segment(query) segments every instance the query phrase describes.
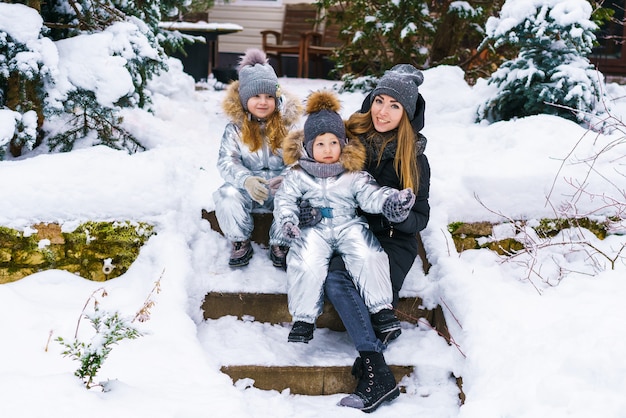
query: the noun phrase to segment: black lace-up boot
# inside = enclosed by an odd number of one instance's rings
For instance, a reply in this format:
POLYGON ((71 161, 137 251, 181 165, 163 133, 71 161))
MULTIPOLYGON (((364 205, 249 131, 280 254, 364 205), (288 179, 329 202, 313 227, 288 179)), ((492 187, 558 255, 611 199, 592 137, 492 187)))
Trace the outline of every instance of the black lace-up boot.
POLYGON ((352 407, 368 413, 375 411, 382 403, 391 401, 398 397, 400 393, 399 389, 396 384, 395 378, 385 361, 382 353, 372 352, 360 352, 360 357, 357 358, 352 368, 352 373, 358 380, 357 387, 354 393, 342 399, 339 403, 340 406, 352 407))
POLYGON ((384 309, 370 316, 371 317, 372 326, 377 337, 385 345, 400 336, 401 332, 401 325, 394 312, 390 309, 384 309))
POLYGON ((293 326, 288 336, 288 342, 297 342, 308 343, 313 337, 315 326, 314 324, 301 321, 296 321, 293 326))

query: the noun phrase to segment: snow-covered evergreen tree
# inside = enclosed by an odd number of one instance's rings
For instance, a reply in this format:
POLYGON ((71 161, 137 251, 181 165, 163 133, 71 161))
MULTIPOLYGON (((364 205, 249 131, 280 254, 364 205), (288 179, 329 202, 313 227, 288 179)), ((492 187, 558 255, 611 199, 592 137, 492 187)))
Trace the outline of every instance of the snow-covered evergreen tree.
POLYGON ((513 118, 539 114, 553 114, 592 126, 598 123, 598 118, 609 109, 604 94, 604 78, 588 60, 595 38, 594 32, 599 28, 591 19, 592 7, 586 0, 506 0, 498 17, 492 17, 487 21, 485 42, 492 42, 495 48, 508 45, 519 48, 519 54, 515 59, 507 61, 487 80, 498 87, 496 95, 478 109, 478 118, 492 121, 509 120, 513 118))
POLYGON ((32 9, 22 5, 10 5, 0 4, 0 84, 0 109, 3 113, 5 118, 12 118, 14 122, 14 131, 3 134, 0 140, 0 159, 4 158, 7 148, 14 154, 24 148, 31 150, 41 142, 41 136, 38 132, 38 128, 43 121, 43 115, 41 111, 45 95, 43 85, 51 81, 52 75, 50 63, 54 63, 55 57, 43 53, 53 45, 51 41, 43 36, 41 18, 35 13, 31 19, 19 26, 18 30, 9 31, 2 28, 15 24, 20 14, 32 14, 32 9))
POLYGON ((315 0, 316 6, 322 10, 328 10, 327 19, 340 27, 339 37, 344 43, 335 49, 330 58, 334 63, 332 75, 341 77, 344 90, 369 89, 379 76, 394 65, 400 63, 409 63, 419 68, 426 68, 439 65, 459 65, 465 70, 467 79, 472 80, 484 73, 483 68, 490 68, 492 63, 476 54, 476 47, 484 37, 484 26, 486 19, 499 9, 504 0, 495 0, 488 2, 481 0, 393 0, 315 0))
MULTIPOLYGON (((162 16, 178 14, 190 2, 186 0, 148 0, 140 2, 124 0, 50 0, 39 4, 35 1, 28 3, 39 9, 20 4, 0 3, 0 117, 14 120, 14 132, 0 134, 0 160, 4 159, 8 151, 15 157, 44 143, 51 150, 70 151, 76 141, 86 137, 91 144, 102 144, 131 152, 144 149, 140 142, 123 129, 120 109, 127 107, 148 108, 151 102, 148 81, 167 69, 168 53, 184 45, 180 33, 158 29, 158 24, 162 16), (122 80, 128 80, 128 87, 112 93, 106 77, 102 77, 93 61, 98 59, 103 66, 114 67, 122 80), (94 57, 75 57, 72 53, 72 42, 93 43, 94 57), (70 64, 78 60, 91 65, 90 70, 95 72, 91 78, 76 73, 70 64)), ((202 7, 209 7, 213 0, 201 0, 202 7)))

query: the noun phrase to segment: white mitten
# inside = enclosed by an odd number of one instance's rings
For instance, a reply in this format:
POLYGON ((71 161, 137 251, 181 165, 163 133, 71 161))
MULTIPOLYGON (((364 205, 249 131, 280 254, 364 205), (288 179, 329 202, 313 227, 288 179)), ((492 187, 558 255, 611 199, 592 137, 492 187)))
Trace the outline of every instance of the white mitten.
POLYGON ((269 191, 265 185, 268 184, 268 181, 261 177, 257 176, 249 176, 244 182, 244 186, 247 191, 252 199, 262 205, 269 195, 269 191))

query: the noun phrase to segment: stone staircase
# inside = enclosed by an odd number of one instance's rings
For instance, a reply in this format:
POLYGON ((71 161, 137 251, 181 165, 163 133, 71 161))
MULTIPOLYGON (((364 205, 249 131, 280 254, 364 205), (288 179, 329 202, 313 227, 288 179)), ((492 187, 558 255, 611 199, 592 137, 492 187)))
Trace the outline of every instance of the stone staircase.
MULTIPOLYGON (((199 334, 211 353, 227 353, 224 358, 219 358, 222 372, 230 376, 234 384, 243 379, 251 379, 257 389, 282 391, 287 389, 293 394, 318 396, 353 392, 356 382, 350 371, 357 353, 338 315, 330 303, 326 302, 322 315, 318 318, 314 339, 308 344, 287 343, 287 335, 291 326, 291 317, 288 311, 286 294, 209 292, 205 297, 202 306, 205 323, 199 334), (248 347, 232 346, 225 350, 231 332, 233 341, 241 341, 241 336, 249 332, 250 342, 248 347), (251 328, 263 327, 263 332, 250 332, 251 328), (211 344, 215 344, 215 351, 210 350, 211 344), (303 356, 308 360, 302 365, 303 356)), ((385 352, 385 357, 402 390, 406 392, 406 384, 411 385, 418 370, 440 368, 437 374, 447 381, 446 386, 457 385, 460 402, 464 400, 462 389, 462 379, 453 375, 445 366, 428 364, 419 359, 432 358, 432 350, 455 350, 449 343, 450 337, 441 306, 432 310, 424 309, 420 297, 400 298, 397 314, 402 323, 403 332, 399 339, 392 342, 385 352), (405 354, 408 348, 413 354, 408 359, 405 354)), ((271 222, 271 214, 257 214, 255 218, 255 230, 252 239, 259 244, 267 246, 267 231, 271 222)), ((203 211, 202 216, 211 223, 213 229, 220 232, 214 213, 203 211)), ((430 266, 423 253, 422 264, 426 273, 430 266)), ((442 382, 433 382, 432 387, 436 388, 442 382)))

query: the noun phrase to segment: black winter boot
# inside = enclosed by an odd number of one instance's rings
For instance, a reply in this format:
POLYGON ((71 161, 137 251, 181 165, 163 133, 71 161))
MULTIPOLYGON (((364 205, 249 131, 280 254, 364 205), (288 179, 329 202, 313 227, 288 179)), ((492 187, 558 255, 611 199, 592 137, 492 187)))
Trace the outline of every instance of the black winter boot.
POLYGON ((313 337, 314 329, 316 325, 302 321, 296 321, 293 325, 291 330, 288 336, 288 342, 297 342, 308 343, 313 337))
POLYGON ((253 254, 253 249, 250 240, 246 240, 232 243, 231 253, 229 263, 229 267, 242 267, 248 265, 251 258, 253 254))
POLYGON ((372 326, 377 337, 383 344, 387 344, 401 335, 401 325, 392 309, 384 309, 370 316, 371 317, 372 326))
POLYGON ((270 247, 269 256, 272 262, 274 267, 276 267, 286 271, 287 266, 286 263, 286 257, 290 247, 285 246, 273 245, 270 247))
POLYGON ((373 412, 384 402, 389 402, 398 397, 400 393, 399 389, 396 384, 395 378, 385 361, 382 353, 372 352, 360 352, 361 357, 357 358, 352 368, 352 373, 358 380, 357 387, 354 393, 342 399, 339 403, 340 406, 352 407, 367 413, 373 412))

